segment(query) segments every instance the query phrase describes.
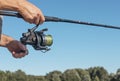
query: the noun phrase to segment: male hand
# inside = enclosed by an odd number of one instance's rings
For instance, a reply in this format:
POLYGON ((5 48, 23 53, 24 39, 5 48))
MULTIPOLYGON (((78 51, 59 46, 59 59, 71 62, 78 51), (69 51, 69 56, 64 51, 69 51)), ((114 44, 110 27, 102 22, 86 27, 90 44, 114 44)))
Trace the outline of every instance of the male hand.
POLYGON ((11 52, 13 57, 18 58, 24 57, 24 56, 28 54, 28 51, 25 45, 24 45, 20 42, 16 40, 11 41, 10 43, 8 43, 6 47, 7 47, 10 52, 11 52))
POLYGON ((24 20, 30 23, 37 24, 35 25, 42 24, 45 20, 45 19, 43 15, 41 10, 27 0, 11 0, 13 1, 9 0, 0 0, 0 10, 6 10, 17 11, 18 12, 23 16, 24 20))
POLYGON ((32 23, 37 25, 38 24, 42 24, 45 20, 44 16, 43 15, 41 10, 31 3, 26 0, 16 0, 20 3, 18 3, 19 8, 18 6, 18 12, 23 16, 24 20, 30 23, 32 23))

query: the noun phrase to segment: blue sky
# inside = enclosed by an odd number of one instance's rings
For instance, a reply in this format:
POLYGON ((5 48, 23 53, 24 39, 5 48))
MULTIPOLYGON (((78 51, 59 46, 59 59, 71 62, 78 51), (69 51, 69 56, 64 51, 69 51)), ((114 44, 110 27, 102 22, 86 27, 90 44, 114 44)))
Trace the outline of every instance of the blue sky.
MULTIPOLYGON (((119 67, 120 69, 120 64, 119 60, 120 54, 120 30, 111 29, 95 27, 91 26, 72 24, 64 23, 45 23, 36 30, 40 30, 44 28, 48 28, 49 30, 45 33, 47 34, 51 34, 53 37, 54 41, 50 51, 46 53, 42 53, 41 51, 37 51, 32 48, 31 46, 27 46, 29 50, 29 55, 21 59, 16 59, 11 56, 7 49, 1 47, 0 50, 1 50, 0 57, 0 70, 4 70, 4 71, 8 70, 13 71, 20 69, 24 71, 28 74, 39 75, 45 75, 45 74, 55 70, 64 71, 67 69, 75 68, 79 68, 86 69, 90 67, 98 66, 102 66, 103 67, 109 72, 114 72, 114 74, 119 67)), ((62 17, 60 18, 65 18, 69 19, 78 20, 89 22, 101 23, 106 24, 120 26, 120 9, 119 11, 120 5, 119 6, 120 1, 118 0, 66 0, 49 0, 51 1, 43 0, 29 0, 30 2, 34 4, 38 7, 43 11, 44 15, 62 17)), ((14 38, 18 40, 21 36, 22 33, 27 31, 28 28, 32 28, 34 25, 24 22, 24 20, 16 18, 10 17, 4 17, 3 33, 13 37, 14 38)))

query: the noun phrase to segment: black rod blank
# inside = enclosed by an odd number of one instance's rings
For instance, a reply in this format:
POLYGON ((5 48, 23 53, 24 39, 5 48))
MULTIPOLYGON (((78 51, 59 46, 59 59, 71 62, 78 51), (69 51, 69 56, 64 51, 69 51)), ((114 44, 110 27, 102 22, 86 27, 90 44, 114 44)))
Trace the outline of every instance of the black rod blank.
POLYGON ((66 19, 56 18, 58 17, 53 17, 45 16, 45 21, 47 22, 51 21, 49 22, 64 22, 78 24, 88 25, 100 27, 111 28, 116 29, 120 29, 120 27, 116 26, 108 25, 95 23, 88 22, 78 21, 66 19))
MULTIPOLYGON (((78 21, 66 19, 59 18, 57 17, 45 16, 45 22, 63 22, 70 23, 79 24, 88 25, 100 27, 111 28, 116 29, 120 29, 120 27, 118 26, 114 26, 102 24, 94 23, 88 22, 78 21)), ((0 15, 9 16, 21 18, 24 18, 18 13, 10 11, 6 11, 0 10, 0 15)))

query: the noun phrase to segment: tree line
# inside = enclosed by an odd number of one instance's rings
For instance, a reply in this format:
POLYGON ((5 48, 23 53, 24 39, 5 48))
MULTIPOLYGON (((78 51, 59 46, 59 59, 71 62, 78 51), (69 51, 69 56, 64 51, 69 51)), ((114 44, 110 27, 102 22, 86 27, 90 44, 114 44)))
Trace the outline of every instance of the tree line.
POLYGON ((92 68, 84 69, 79 68, 75 69, 69 69, 63 72, 63 73, 60 71, 54 71, 50 72, 43 76, 27 75, 24 71, 20 70, 14 71, 16 72, 4 71, 0 70, 0 81, 120 81, 120 69, 117 70, 116 73, 111 73, 109 74, 106 69, 105 69, 102 67, 90 67, 92 68))

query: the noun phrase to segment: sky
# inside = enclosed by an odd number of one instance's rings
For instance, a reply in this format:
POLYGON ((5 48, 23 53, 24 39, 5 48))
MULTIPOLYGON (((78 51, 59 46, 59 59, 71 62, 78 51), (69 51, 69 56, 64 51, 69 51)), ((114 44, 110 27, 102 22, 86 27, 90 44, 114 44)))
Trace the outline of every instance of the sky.
MULTIPOLYGON (((110 73, 115 73, 120 66, 120 58, 119 60, 120 54, 120 30, 104 28, 93 26, 80 25, 76 24, 61 23, 45 22, 36 30, 40 30, 44 28, 48 28, 48 32, 44 32, 47 34, 51 34, 53 38, 53 45, 49 48, 51 48, 51 50, 45 53, 40 52, 42 51, 37 51, 32 48, 32 46, 27 45, 28 51, 29 49, 29 54, 23 58, 19 59, 16 59, 12 57, 10 52, 5 48, 0 47, 0 70, 4 71, 9 70, 13 72, 19 69, 20 69, 28 74, 37 75, 44 75, 52 71, 57 70, 63 72, 68 69, 80 68, 85 69, 92 67, 98 66, 103 67, 110 73)), ((43 14, 48 16, 52 16, 69 19, 78 20, 87 22, 91 22, 105 24, 111 25, 120 26, 120 4, 119 6, 120 0, 49 0, 51 1, 43 0, 29 0, 31 3, 35 5, 42 10, 43 14)), ((19 40, 22 35, 23 32, 27 32, 27 28, 31 28, 35 25, 31 24, 30 24, 19 18, 11 17, 4 17, 3 22, 4 20, 3 27, 3 33, 8 35, 16 39, 17 40, 19 40)))

